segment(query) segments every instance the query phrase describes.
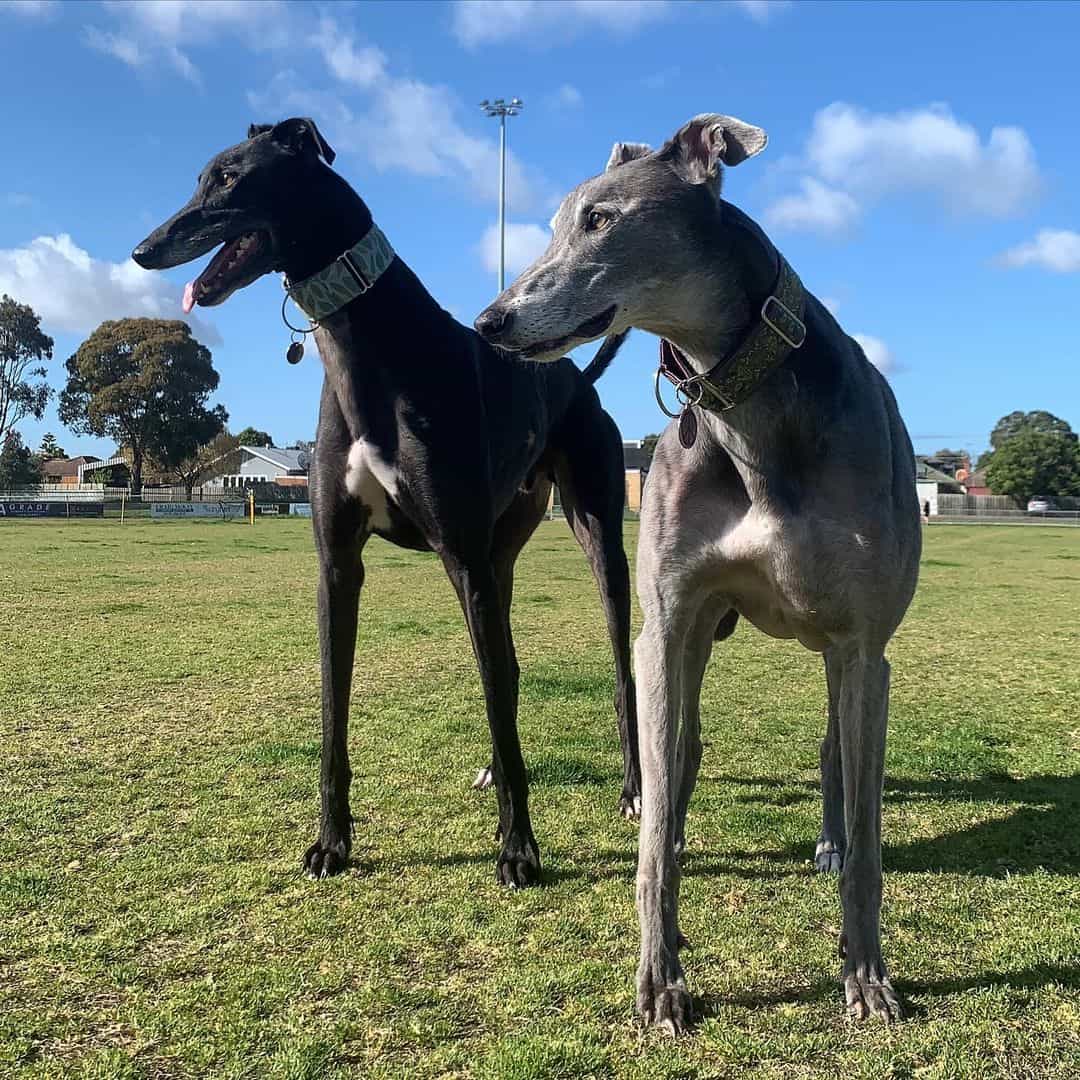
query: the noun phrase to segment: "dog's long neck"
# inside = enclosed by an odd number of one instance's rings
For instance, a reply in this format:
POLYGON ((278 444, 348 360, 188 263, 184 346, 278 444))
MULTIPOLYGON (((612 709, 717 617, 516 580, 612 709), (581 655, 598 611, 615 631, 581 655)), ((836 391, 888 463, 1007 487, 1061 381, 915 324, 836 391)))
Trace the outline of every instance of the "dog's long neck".
MULTIPOLYGON (((695 294, 703 300, 695 311, 683 313, 684 324, 664 334, 683 350, 696 370, 706 373, 738 347, 759 316, 763 301, 774 289, 779 265, 777 251, 758 225, 731 204, 721 202, 722 219, 714 247, 716 261, 704 278, 715 290, 705 293, 698 287, 695 294)), ((808 457, 820 434, 815 425, 816 409, 807 406, 807 395, 815 391, 799 377, 809 354, 814 353, 814 320, 807 316, 808 336, 804 348, 793 354, 742 403, 722 413, 702 412, 714 437, 730 455, 753 498, 768 500, 777 487, 786 487, 786 482, 776 474, 805 452, 808 457)), ((813 302, 807 293, 807 307, 813 302)))
MULTIPOLYGON (((438 391, 438 384, 453 377, 455 327, 463 342, 470 333, 442 309, 402 258, 397 255, 371 288, 332 315, 322 319, 314 337, 353 439, 365 437, 379 412, 385 411, 387 399, 404 393, 413 396, 438 391)), ((284 269, 290 281, 301 281, 330 265, 345 251, 354 246, 373 226, 371 211, 346 182, 327 168, 315 196, 308 201, 302 223, 292 226, 296 242, 290 246, 284 269)))

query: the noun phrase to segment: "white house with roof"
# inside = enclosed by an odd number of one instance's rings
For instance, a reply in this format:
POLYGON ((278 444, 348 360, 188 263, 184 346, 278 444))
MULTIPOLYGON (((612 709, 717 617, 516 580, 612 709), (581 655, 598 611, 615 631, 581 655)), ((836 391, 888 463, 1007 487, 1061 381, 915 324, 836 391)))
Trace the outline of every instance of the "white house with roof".
POLYGON ((239 471, 214 477, 210 482, 228 488, 241 488, 247 483, 274 483, 285 486, 296 485, 306 485, 308 480, 309 454, 304 450, 267 447, 243 446, 240 450, 239 471))

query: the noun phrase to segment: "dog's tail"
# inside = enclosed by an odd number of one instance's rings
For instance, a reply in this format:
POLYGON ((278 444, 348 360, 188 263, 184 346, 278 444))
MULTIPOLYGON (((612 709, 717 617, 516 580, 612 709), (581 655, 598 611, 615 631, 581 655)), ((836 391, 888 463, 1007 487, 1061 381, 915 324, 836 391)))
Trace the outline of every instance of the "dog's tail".
POLYGON ((595 384, 604 373, 617 354, 630 332, 630 328, 620 333, 607 336, 593 359, 583 370, 583 375, 590 383, 595 384))

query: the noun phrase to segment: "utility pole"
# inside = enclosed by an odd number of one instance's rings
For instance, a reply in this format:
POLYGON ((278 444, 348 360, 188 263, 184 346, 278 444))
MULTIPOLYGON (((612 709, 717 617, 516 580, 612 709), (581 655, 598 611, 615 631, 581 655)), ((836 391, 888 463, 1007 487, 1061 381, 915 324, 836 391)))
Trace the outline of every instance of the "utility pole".
POLYGON ((491 102, 486 99, 479 104, 487 117, 498 117, 500 126, 500 168, 499 191, 499 261, 498 288, 501 293, 505 287, 505 226, 506 190, 506 117, 519 115, 524 103, 516 97, 507 102, 500 97, 491 102))

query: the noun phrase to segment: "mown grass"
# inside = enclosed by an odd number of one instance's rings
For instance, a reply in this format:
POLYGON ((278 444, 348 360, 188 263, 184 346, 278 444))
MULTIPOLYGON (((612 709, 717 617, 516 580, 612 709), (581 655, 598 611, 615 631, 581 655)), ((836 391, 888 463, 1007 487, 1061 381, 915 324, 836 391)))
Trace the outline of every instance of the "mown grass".
POLYGON ((0 525, 0 742, 0 1076, 41 1077, 898 1077, 1075 1077, 1080 1055, 1080 531, 932 527, 918 597, 891 650, 894 674, 885 817, 885 953, 914 1016, 893 1029, 844 1021, 838 984, 836 883, 809 868, 819 811, 815 772, 825 704, 820 659, 743 627, 716 652, 704 689, 706 757, 689 824, 681 922, 694 947, 685 961, 704 1016, 695 1036, 675 1042, 639 1028, 631 1017, 637 934, 632 902, 637 831, 615 815, 620 778, 608 654, 592 580, 562 523, 544 524, 520 561, 514 614, 522 668, 521 723, 547 885, 513 894, 494 885, 494 799, 467 786, 489 751, 477 677, 457 606, 436 560, 373 542, 368 550, 351 735, 357 844, 349 873, 319 884, 303 878, 298 859, 317 829, 318 671, 313 612, 315 568, 308 523, 104 523, 0 525))

